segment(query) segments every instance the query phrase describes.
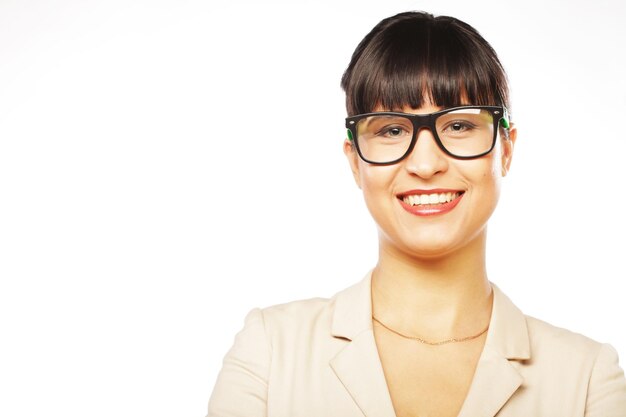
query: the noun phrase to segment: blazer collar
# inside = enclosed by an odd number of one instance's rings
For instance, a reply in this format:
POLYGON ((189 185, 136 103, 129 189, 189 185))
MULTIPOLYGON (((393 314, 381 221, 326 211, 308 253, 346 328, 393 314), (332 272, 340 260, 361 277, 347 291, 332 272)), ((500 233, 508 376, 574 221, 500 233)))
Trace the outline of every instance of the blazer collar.
POLYGON ((506 359, 523 360, 530 359, 530 344, 527 325, 525 316, 499 288, 495 284, 491 283, 494 294, 491 321, 485 344, 493 349, 506 359))
POLYGON ((372 272, 370 271, 360 282, 336 294, 334 298, 335 304, 331 328, 331 334, 336 337, 343 338, 351 340, 360 333, 366 330, 372 330, 371 278, 372 272))
MULTIPOLYGON (((389 417, 395 416, 374 339, 372 321, 371 290, 371 271, 358 283, 337 294, 334 298, 334 310, 331 327, 332 336, 352 341, 330 362, 331 366, 350 394, 366 416, 389 417)), ((491 320, 484 348, 478 363, 472 384, 458 417, 490 417, 495 415, 524 381, 513 362, 530 359, 530 346, 525 316, 497 286, 491 283, 494 294, 491 320)))

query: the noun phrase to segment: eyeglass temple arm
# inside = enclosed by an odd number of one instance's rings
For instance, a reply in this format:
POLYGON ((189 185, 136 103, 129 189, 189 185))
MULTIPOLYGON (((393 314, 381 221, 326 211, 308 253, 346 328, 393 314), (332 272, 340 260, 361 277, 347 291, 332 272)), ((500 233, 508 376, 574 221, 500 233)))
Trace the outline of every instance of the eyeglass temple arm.
POLYGON ((500 124, 503 128, 508 129, 510 128, 509 114, 507 109, 505 108, 507 107, 503 107, 503 114, 500 120, 500 124))

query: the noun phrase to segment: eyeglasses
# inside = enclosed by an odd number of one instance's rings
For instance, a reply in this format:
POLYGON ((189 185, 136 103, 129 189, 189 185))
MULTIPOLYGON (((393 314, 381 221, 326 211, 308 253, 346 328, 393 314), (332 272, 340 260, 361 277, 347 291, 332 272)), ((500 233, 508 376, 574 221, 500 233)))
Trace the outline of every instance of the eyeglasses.
POLYGON ((423 128, 430 129, 440 149, 449 156, 459 159, 474 159, 488 154, 495 146, 499 124, 505 129, 509 128, 508 110, 502 106, 460 106, 424 115, 395 112, 379 112, 356 115, 346 118, 348 139, 354 143, 361 159, 371 164, 386 165, 397 163, 409 155, 413 149, 417 140, 417 133, 423 128))

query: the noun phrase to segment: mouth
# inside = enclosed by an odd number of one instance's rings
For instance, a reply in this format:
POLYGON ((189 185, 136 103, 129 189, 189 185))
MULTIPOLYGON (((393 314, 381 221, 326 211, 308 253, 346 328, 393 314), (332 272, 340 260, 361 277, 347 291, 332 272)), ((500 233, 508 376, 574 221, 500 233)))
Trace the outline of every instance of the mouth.
POLYGON ((451 190, 417 190, 397 195, 404 209, 413 214, 421 216, 440 214, 450 211, 458 204, 465 191, 451 190))
POLYGON ((464 193, 457 191, 455 192, 436 193, 428 194, 417 194, 405 195, 401 197, 402 201, 406 204, 411 206, 415 206, 436 205, 449 203, 458 198, 464 193))

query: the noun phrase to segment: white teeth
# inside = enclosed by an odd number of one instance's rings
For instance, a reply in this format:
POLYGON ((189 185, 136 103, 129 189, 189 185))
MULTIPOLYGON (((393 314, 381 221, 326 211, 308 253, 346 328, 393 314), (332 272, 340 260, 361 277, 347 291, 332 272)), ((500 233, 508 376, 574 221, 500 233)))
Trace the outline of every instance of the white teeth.
POLYGON ((412 206, 418 205, 435 204, 440 204, 447 203, 459 197, 461 193, 457 192, 447 192, 449 193, 432 194, 410 195, 403 198, 404 202, 412 206))

